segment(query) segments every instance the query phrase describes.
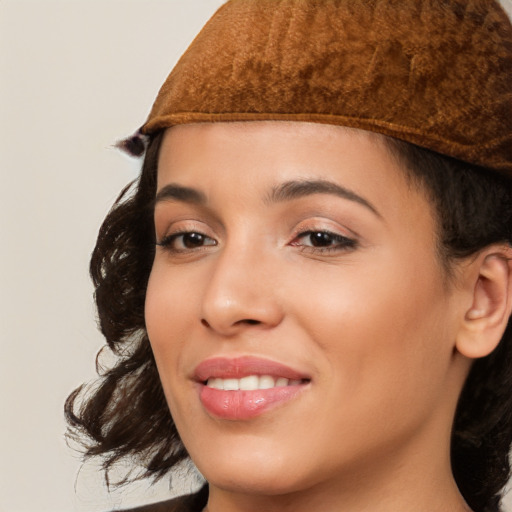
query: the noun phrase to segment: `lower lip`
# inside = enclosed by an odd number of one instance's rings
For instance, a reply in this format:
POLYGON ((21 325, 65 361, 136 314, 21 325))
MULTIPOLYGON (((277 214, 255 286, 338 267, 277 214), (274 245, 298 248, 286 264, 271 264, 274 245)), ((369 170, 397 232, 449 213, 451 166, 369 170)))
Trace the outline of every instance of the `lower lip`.
POLYGON ((219 418, 231 420, 246 420, 256 417, 273 408, 283 404, 291 400, 304 390, 305 385, 300 385, 277 387, 268 389, 248 391, 230 391, 215 389, 201 384, 200 395, 200 399, 203 405, 210 414, 219 418))

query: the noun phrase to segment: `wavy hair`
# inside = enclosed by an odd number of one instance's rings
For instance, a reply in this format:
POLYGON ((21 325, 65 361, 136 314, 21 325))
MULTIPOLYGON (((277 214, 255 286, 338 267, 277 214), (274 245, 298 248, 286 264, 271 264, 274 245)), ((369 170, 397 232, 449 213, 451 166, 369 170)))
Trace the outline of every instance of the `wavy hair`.
MULTIPOLYGON (((68 397, 65 406, 69 438, 80 441, 85 451, 85 457, 102 456, 107 482, 110 468, 125 457, 141 468, 137 474, 129 473, 118 485, 142 477, 161 478, 188 456, 179 436, 165 400, 146 330, 144 316, 145 295, 155 249, 153 218, 153 203, 156 191, 157 160, 163 131, 149 139, 140 177, 122 191, 101 227, 90 265, 90 273, 93 281, 100 329, 117 361, 112 367, 104 368, 97 362, 100 378, 94 387, 81 386, 68 397)), ((512 326, 510 322, 497 349, 487 357, 475 361, 463 389, 456 412, 451 443, 453 473, 462 495, 475 512, 499 512, 503 489, 509 478, 510 468, 508 456, 512 438, 512 326)), ((440 255, 447 268, 456 260, 472 254, 493 243, 512 243, 512 184, 510 178, 385 136, 387 146, 409 175, 429 196, 437 214, 440 255)), ((142 152, 141 146, 129 141, 125 147, 135 152, 142 152)))

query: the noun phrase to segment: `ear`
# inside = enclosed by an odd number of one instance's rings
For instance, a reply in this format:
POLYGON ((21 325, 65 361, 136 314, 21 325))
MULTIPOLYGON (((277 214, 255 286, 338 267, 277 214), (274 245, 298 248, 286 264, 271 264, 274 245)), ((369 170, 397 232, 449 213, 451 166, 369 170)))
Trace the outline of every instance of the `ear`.
POLYGON ((494 245, 488 247, 479 253, 476 259, 472 259, 463 272, 465 283, 464 289, 469 290, 470 296, 467 302, 470 306, 465 308, 462 326, 458 333, 456 341, 456 349, 463 355, 469 358, 478 358, 487 356, 496 348, 500 341, 507 325, 512 309, 512 248, 506 245, 494 245))

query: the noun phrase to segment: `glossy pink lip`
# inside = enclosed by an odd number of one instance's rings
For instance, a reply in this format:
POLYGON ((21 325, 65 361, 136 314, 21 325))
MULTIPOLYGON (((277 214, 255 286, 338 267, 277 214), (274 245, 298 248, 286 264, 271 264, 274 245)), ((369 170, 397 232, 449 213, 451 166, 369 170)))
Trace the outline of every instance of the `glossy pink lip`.
POLYGON ((253 357, 241 357, 239 358, 214 358, 206 360, 199 364, 195 370, 194 377, 197 382, 199 397, 206 410, 214 417, 230 420, 249 420, 275 407, 291 400, 306 388, 310 379, 307 375, 276 362, 253 357), (269 375, 275 378, 282 377, 292 380, 301 381, 301 384, 259 390, 247 391, 218 390, 206 386, 206 381, 210 378, 242 378, 250 375, 269 375))
POLYGON ((248 356, 234 358, 223 358, 221 357, 208 359, 200 363, 196 368, 194 372, 195 380, 205 383, 209 378, 242 378, 251 375, 269 375, 275 377, 281 377, 293 380, 310 380, 309 376, 282 364, 269 360, 248 356))

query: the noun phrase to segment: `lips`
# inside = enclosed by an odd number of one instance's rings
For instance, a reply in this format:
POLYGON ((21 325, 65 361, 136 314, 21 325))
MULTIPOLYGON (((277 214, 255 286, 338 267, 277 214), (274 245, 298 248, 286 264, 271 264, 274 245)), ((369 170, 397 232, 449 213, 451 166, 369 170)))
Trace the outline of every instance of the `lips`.
POLYGON ((197 366, 194 373, 194 378, 198 384, 199 397, 206 410, 213 416, 224 419, 237 420, 245 420, 258 416, 275 407, 283 404, 293 399, 305 389, 310 380, 308 375, 276 362, 252 357, 242 357, 238 358, 213 358, 204 361, 197 366))

